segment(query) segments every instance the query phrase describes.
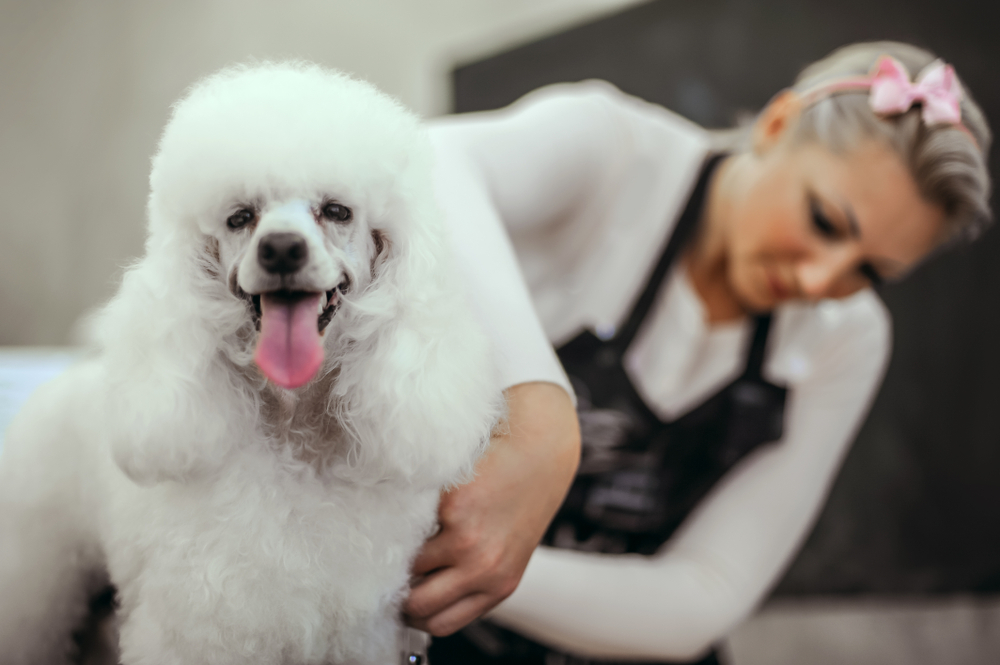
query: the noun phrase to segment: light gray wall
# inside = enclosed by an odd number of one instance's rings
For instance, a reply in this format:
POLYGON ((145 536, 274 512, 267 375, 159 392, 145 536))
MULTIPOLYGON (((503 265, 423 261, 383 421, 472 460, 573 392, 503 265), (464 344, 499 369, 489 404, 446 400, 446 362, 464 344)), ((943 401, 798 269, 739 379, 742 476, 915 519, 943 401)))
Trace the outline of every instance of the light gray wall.
POLYGON ((430 115, 446 111, 450 97, 448 71, 453 62, 473 58, 631 4, 638 0, 292 0, 280 2, 257 0, 175 0, 168 2, 112 0, 0 0, 0 344, 39 345, 67 343, 79 315, 111 296, 123 266, 140 254, 144 235, 144 204, 149 160, 171 104, 194 80, 228 63, 253 58, 304 58, 349 71, 372 81, 419 112, 430 115))

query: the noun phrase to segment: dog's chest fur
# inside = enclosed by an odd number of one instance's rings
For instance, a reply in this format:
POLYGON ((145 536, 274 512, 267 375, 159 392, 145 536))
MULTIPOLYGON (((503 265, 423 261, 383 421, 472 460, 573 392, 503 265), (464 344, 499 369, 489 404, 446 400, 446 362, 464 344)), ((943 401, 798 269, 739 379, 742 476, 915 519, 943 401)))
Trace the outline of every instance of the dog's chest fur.
POLYGON ((336 397, 332 395, 338 372, 335 368, 299 393, 282 389, 269 384, 261 391, 260 430, 272 450, 280 456, 288 455, 313 469, 316 474, 323 475, 331 465, 345 456, 350 446, 349 433, 337 415, 339 405, 336 397))
POLYGON ((433 525, 438 495, 436 490, 417 491, 390 481, 358 484, 329 471, 347 448, 346 435, 336 419, 328 416, 326 403, 273 390, 264 397, 259 440, 246 443, 225 469, 210 479, 184 484, 167 483, 137 491, 118 486, 132 496, 114 499, 105 543, 112 580, 118 588, 123 613, 166 612, 182 622, 188 643, 217 644, 227 659, 284 644, 280 662, 311 663, 367 661, 393 641, 399 602, 407 583, 408 562, 433 525), (254 635, 277 633, 285 637, 262 644, 254 635), (154 598, 157 608, 143 607, 154 598), (129 557, 114 554, 132 550, 129 557), (170 574, 149 575, 153 570, 170 574))

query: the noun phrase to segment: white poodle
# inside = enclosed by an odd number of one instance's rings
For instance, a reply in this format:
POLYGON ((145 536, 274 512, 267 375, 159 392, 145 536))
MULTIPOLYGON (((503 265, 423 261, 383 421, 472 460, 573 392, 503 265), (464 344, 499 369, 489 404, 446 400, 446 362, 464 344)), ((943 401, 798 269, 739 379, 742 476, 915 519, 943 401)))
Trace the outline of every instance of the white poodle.
POLYGON ((503 400, 488 344, 450 267, 448 245, 431 192, 430 153, 418 120, 372 86, 310 64, 271 64, 225 70, 198 84, 175 108, 152 164, 147 254, 126 273, 119 293, 94 320, 98 351, 34 396, 9 428, 0 462, 0 660, 5 665, 69 662, 73 630, 85 614, 88 597, 109 580, 117 588, 120 653, 126 665, 398 663, 399 605, 407 590, 410 560, 433 528, 440 489, 466 479, 502 413, 503 400))

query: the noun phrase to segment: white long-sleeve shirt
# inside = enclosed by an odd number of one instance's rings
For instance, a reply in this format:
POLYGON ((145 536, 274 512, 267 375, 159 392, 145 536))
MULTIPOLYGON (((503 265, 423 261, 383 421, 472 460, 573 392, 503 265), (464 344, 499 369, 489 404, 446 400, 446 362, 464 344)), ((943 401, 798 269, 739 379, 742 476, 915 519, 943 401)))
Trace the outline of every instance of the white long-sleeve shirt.
MULTIPOLYGON (((470 289, 496 341, 508 384, 547 380, 571 390, 551 346, 569 340, 584 327, 608 331, 622 323, 679 217, 710 145, 707 132, 664 109, 626 95, 604 82, 544 87, 502 111, 448 117, 432 123, 431 132, 437 155, 436 185, 470 289)), ((776 309, 764 371, 767 379, 790 387, 783 438, 752 453, 731 471, 655 556, 592 554, 538 547, 516 592, 490 614, 494 620, 555 648, 591 658, 686 659, 697 657, 751 612, 790 561, 816 517, 842 459, 879 385, 890 351, 890 321, 885 308, 869 289, 842 300, 784 304, 776 309)), ((675 266, 625 358, 627 372, 650 407, 665 421, 681 415, 736 377, 744 367, 750 322, 708 325, 702 304, 681 267, 675 266)))

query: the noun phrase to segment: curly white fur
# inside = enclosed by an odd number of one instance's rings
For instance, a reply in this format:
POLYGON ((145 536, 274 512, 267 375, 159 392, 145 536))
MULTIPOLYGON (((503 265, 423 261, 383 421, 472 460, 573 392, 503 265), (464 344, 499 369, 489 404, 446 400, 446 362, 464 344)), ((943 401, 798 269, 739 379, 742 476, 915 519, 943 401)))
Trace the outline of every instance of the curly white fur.
POLYGON ((86 611, 86 597, 109 577, 118 590, 121 660, 128 665, 222 663, 394 663, 397 614, 412 557, 432 528, 440 489, 467 478, 504 407, 489 347, 451 270, 446 239, 431 195, 429 153, 418 119, 367 84, 308 64, 266 64, 226 69, 200 83, 176 106, 153 162, 146 255, 126 272, 120 291, 95 319, 95 354, 37 393, 10 427, 0 461, 0 652, 4 664, 59 663, 70 658, 72 629, 86 611), (237 286, 239 263, 254 246, 253 230, 226 227, 234 206, 250 204, 264 211, 291 199, 317 205, 331 196, 354 211, 350 229, 324 226, 319 243, 342 263, 351 287, 323 336, 326 359, 315 380, 291 392, 268 382, 251 361, 257 336, 253 311, 237 286))

